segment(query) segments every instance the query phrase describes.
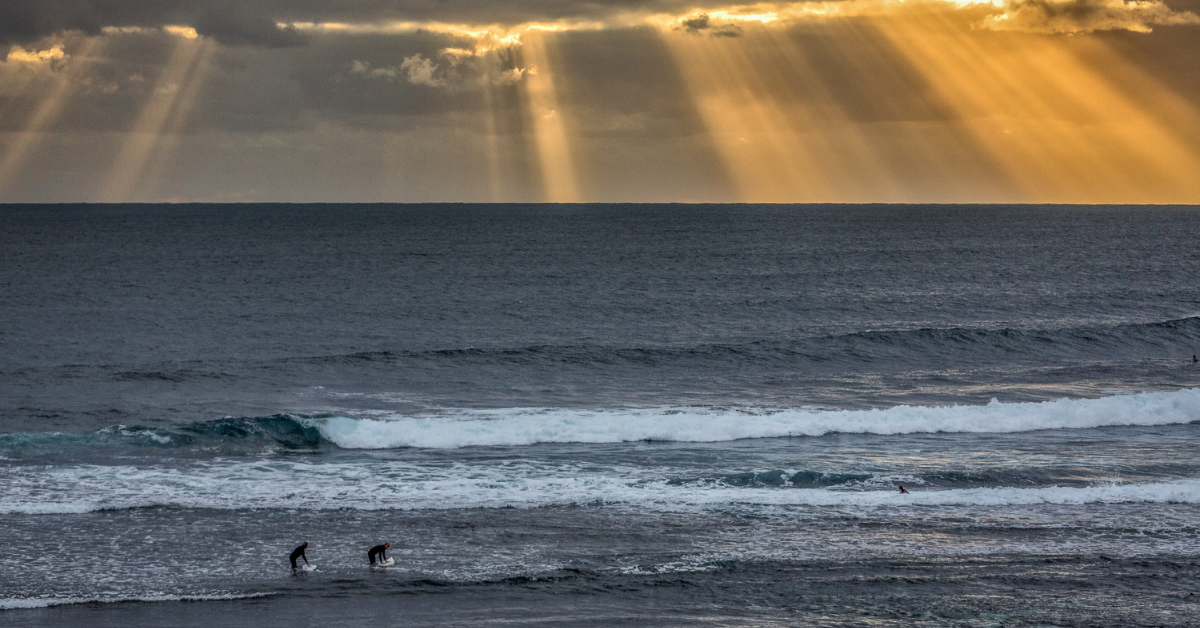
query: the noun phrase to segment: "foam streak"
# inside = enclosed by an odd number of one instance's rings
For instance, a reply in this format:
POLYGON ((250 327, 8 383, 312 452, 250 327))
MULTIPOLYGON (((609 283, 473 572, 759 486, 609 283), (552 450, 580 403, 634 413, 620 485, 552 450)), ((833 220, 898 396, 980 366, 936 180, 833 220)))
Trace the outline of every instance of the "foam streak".
POLYGON ((470 412, 453 417, 401 418, 390 420, 338 418, 313 420, 324 438, 346 449, 378 449, 403 447, 452 448, 479 446, 516 446, 543 443, 609 443, 643 441, 717 442, 756 438, 823 435, 832 433, 895 434, 930 433, 1005 433, 1052 429, 1073 429, 1128 425, 1144 426, 1184 424, 1200 420, 1200 388, 1170 392, 1159 392, 1091 399, 1027 403, 991 403, 985 406, 926 407, 904 406, 863 411, 828 411, 797 409, 769 411, 674 408, 615 410, 569 410, 525 409, 470 412))

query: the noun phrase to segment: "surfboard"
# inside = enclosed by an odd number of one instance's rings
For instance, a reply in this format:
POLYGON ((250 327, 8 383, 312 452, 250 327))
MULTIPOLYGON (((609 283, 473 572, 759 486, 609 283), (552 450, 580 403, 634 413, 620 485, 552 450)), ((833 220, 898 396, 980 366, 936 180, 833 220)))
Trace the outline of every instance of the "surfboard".
POLYGON ((301 570, 308 572, 314 571, 316 570, 316 566, 311 564, 306 564, 301 566, 301 570))
POLYGON ((390 558, 385 561, 380 561, 378 564, 379 567, 385 567, 393 565, 395 561, 394 562, 394 557, 390 558))

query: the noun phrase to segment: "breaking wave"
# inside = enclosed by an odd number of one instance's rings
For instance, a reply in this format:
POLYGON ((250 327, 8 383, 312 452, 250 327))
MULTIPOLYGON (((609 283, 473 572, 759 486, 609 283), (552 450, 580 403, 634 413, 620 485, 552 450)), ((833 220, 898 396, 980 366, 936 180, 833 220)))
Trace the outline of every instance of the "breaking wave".
POLYGON ((992 403, 982 406, 927 407, 905 406, 862 411, 799 409, 777 410, 672 408, 612 410, 521 409, 466 412, 448 417, 405 417, 388 420, 335 417, 314 422, 323 437, 343 449, 415 447, 426 448, 454 448, 476 446, 515 446, 542 443, 610 443, 640 441, 716 442, 746 439, 853 433, 884 435, 945 432, 998 433, 1130 425, 1144 426, 1200 422, 1200 388, 1169 392, 1157 392, 1092 399, 1021 403, 992 403))
POLYGON ((495 446, 522 446, 543 443, 612 443, 646 441, 683 442, 717 442, 759 438, 818 436, 835 433, 891 435, 921 433, 1004 433, 1057 429, 1184 424, 1200 421, 1200 387, 1170 392, 1149 392, 1092 399, 1064 399, 1052 401, 940 407, 899 406, 883 409, 855 410, 682 407, 619 409, 533 409, 461 410, 418 416, 395 415, 382 418, 318 417, 283 415, 255 418, 228 418, 171 428, 113 427, 89 433, 24 433, 0 435, 0 452, 60 451, 73 446, 96 448, 102 447, 236 449, 271 447, 309 449, 329 445, 344 449, 430 448, 442 449, 495 446))

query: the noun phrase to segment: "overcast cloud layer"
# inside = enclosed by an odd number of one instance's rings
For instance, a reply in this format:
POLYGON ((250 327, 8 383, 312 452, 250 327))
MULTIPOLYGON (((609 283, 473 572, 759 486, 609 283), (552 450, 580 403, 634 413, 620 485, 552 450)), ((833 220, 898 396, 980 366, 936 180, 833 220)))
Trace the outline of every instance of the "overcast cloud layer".
POLYGON ((734 4, 658 0, 470 2, 275 0, 5 0, 0 9, 0 133, 0 201, 143 200, 330 200, 1025 201, 1200 202, 1200 1, 1012 0, 1003 5, 889 0, 734 4))
POLYGON ((305 39, 280 24, 323 22, 354 23, 382 23, 394 21, 430 21, 484 25, 488 24, 511 25, 527 22, 569 19, 603 19, 619 12, 632 10, 657 13, 680 13, 705 4, 675 0, 592 0, 588 2, 573 2, 558 0, 518 0, 499 2, 479 2, 471 0, 443 0, 436 2, 417 0, 259 0, 240 2, 233 0, 6 0, 0 7, 0 37, 10 42, 26 42, 65 30, 75 29, 94 34, 107 26, 143 26, 185 25, 225 43, 274 46, 301 44, 305 39))

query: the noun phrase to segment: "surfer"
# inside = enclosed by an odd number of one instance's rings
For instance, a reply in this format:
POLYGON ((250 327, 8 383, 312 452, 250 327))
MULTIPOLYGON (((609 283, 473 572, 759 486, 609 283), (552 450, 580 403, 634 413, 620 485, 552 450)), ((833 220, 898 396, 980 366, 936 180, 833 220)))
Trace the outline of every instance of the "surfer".
POLYGON ((306 540, 290 554, 289 559, 293 570, 297 569, 297 558, 303 558, 306 565, 310 565, 305 555, 305 551, 308 546, 308 542, 306 540))
POLYGON ((390 546, 390 542, 385 542, 384 544, 375 546, 369 550, 368 557, 371 565, 374 565, 376 561, 376 556, 378 556, 380 564, 382 564, 387 561, 386 551, 390 546))
POLYGON ((899 486, 898 489, 900 494, 909 494, 909 493, 903 486, 899 486))

